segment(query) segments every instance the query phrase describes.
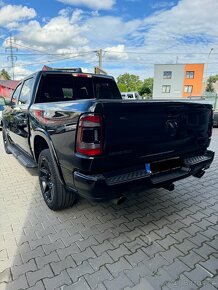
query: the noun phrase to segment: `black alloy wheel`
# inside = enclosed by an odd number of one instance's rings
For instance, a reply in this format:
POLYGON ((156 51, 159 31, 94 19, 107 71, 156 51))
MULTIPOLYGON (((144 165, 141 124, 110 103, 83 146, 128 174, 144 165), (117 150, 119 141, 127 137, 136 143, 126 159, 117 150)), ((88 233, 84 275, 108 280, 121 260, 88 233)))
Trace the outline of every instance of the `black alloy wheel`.
POLYGON ((48 207, 53 210, 58 210, 70 207, 76 202, 78 197, 77 193, 66 188, 62 182, 60 181, 57 167, 53 159, 49 149, 45 149, 39 154, 38 165, 38 173, 40 186, 43 197, 48 207))
POLYGON ((51 171, 49 167, 49 165, 46 159, 44 158, 43 157, 39 170, 39 177, 40 185, 44 199, 45 199, 46 203, 52 203, 54 195, 54 185, 51 171))
POLYGON ((7 154, 11 154, 10 150, 8 149, 9 143, 9 142, 4 126, 2 130, 3 143, 5 151, 7 154))

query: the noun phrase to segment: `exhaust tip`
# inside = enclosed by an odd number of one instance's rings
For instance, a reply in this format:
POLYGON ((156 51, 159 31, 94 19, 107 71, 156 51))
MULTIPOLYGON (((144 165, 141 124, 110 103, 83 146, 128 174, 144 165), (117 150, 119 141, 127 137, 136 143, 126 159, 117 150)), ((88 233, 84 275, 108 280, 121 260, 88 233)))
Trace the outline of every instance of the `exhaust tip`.
POLYGON ((126 201, 126 197, 124 196, 120 196, 120 197, 113 199, 112 202, 116 205, 120 205, 126 201))
POLYGON ((163 188, 169 191, 173 191, 175 189, 175 185, 172 183, 164 186, 163 187, 163 188))
POLYGON ((202 169, 201 171, 193 175, 194 177, 201 178, 205 173, 204 169, 203 171, 202 169))

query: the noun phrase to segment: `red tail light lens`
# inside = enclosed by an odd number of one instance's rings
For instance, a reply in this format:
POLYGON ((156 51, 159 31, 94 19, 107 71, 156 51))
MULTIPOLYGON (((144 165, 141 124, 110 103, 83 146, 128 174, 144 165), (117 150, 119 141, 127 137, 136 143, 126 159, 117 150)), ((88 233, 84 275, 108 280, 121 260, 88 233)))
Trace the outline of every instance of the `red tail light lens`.
POLYGON ((82 116, 81 116, 79 120, 79 125, 77 134, 76 147, 76 151, 84 155, 91 156, 97 156, 102 154, 103 152, 103 127, 102 116, 93 114, 87 114, 82 116))

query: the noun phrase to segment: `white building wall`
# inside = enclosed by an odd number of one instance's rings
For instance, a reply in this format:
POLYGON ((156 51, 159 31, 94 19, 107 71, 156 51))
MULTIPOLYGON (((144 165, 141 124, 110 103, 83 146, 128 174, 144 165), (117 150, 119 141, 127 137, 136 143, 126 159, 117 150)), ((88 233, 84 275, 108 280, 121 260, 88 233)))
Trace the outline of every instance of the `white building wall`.
POLYGON ((184 77, 185 64, 157 64, 155 65, 154 74, 153 95, 153 99, 178 99, 182 98, 184 77), (164 79, 163 76, 164 71, 171 71, 172 75, 171 79, 164 79), (162 86, 164 85, 170 85, 170 93, 163 93, 162 90, 162 86))

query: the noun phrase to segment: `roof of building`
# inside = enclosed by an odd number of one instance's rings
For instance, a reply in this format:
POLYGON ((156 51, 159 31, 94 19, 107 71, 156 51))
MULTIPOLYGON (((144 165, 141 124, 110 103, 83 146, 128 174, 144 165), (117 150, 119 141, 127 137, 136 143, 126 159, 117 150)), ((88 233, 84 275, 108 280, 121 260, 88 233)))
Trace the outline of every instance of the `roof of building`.
POLYGON ((0 86, 5 87, 11 89, 15 89, 19 82, 20 81, 10 80, 0 80, 0 86))

